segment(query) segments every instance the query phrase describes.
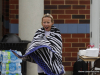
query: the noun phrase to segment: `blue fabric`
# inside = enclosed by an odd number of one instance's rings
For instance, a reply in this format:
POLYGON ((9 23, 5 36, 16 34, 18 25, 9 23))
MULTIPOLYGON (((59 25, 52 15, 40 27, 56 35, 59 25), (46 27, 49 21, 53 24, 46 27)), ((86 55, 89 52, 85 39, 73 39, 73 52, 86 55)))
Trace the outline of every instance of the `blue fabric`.
MULTIPOLYGON (((48 66, 44 63, 44 61, 35 54, 34 51, 38 50, 40 48, 46 47, 47 48, 53 52, 56 53, 55 51, 50 48, 51 47, 44 45, 40 45, 42 46, 38 46, 32 49, 27 53, 23 56, 22 56, 18 54, 13 50, 11 50, 13 53, 17 54, 20 58, 24 57, 28 55, 30 55, 39 66, 42 67, 42 68, 47 75, 58 75, 56 74, 52 73, 48 66)), ((63 68, 62 66, 62 71, 59 75, 62 75, 64 73, 63 68)))

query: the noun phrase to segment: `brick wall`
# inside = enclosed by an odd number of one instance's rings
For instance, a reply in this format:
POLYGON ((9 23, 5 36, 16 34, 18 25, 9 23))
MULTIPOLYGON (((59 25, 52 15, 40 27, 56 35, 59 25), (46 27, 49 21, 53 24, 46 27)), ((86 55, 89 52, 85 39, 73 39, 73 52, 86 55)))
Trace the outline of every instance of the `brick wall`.
MULTIPOLYGON (((53 15, 55 24, 65 24, 61 26, 63 26, 69 24, 84 24, 82 25, 87 24, 91 23, 90 22, 90 0, 44 0, 44 14, 49 13, 53 15)), ((87 45, 89 45, 90 41, 90 33, 62 33, 61 36, 62 34, 63 44, 63 52, 62 54, 63 58, 62 58, 63 60, 62 61, 65 68, 65 71, 73 71, 73 65, 74 63, 77 59, 77 52, 81 49, 86 49, 87 45)))
POLYGON ((44 0, 44 10, 45 8, 44 13, 48 13, 52 14, 55 20, 55 23, 90 23, 90 0, 44 0))
POLYGON ((19 3, 18 4, 19 0, 9 0, 9 19, 10 23, 14 24, 18 24, 18 11, 19 11, 18 7, 19 3))
POLYGON ((19 2, 18 4, 19 0, 2 0, 2 9, 3 7, 2 12, 3 10, 2 14, 4 18, 3 21, 3 27, 2 25, 3 29, 2 27, 3 31, 2 35, 4 35, 10 33, 14 33, 19 34, 13 31, 16 30, 17 32, 18 28, 17 29, 18 25, 18 6, 19 2), (15 26, 15 24, 16 24, 16 25, 15 26), (16 28, 15 29, 15 27, 16 27, 16 28))
POLYGON ((66 71, 72 71, 73 69, 73 65, 74 63, 77 59, 77 54, 78 50, 85 49, 87 48, 87 45, 89 45, 90 39, 90 34, 62 34, 63 44, 63 54, 62 52, 63 59, 63 64, 65 68, 66 71))
POLYGON ((19 24, 18 18, 19 12, 18 14, 19 10, 19 0, 9 0, 9 23, 10 27, 9 25, 10 29, 9 28, 10 32, 10 33, 14 33, 18 34, 18 22, 19 24))

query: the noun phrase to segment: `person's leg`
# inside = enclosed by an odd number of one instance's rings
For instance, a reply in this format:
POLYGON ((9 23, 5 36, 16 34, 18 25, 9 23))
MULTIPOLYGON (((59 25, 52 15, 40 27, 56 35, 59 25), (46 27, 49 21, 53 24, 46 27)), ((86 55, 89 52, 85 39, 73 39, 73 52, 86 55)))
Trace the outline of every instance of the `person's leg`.
POLYGON ((43 73, 42 73, 38 73, 38 75, 48 75, 43 73))

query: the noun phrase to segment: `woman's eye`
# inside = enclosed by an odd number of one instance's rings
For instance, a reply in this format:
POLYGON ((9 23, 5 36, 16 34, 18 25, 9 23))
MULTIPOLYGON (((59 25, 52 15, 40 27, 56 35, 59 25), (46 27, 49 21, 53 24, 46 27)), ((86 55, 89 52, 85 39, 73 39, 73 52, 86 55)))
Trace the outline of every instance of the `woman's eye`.
POLYGON ((51 22, 46 22, 49 23, 51 22))
POLYGON ((45 23, 47 22, 42 22, 45 23))

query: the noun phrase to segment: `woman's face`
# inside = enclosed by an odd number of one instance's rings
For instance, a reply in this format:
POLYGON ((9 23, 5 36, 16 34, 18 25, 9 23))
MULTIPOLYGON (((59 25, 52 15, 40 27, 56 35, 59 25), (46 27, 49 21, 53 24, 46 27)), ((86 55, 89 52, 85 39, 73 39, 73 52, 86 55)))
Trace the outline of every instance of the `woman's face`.
POLYGON ((50 31, 51 30, 51 26, 54 24, 51 22, 51 18, 49 17, 44 17, 42 20, 42 25, 45 30, 46 31, 50 31))

